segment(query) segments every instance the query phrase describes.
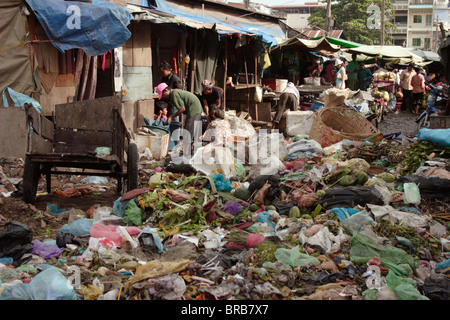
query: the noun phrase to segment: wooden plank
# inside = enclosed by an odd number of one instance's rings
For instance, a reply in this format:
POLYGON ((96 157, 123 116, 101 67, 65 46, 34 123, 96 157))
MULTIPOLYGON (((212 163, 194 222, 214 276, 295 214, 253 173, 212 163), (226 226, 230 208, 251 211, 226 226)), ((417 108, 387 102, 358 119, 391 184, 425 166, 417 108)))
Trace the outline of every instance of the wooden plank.
POLYGON ((45 139, 34 132, 31 132, 30 135, 31 142, 31 146, 29 152, 34 153, 51 153, 53 149, 53 143, 50 141, 45 139))
POLYGON ((68 145, 86 145, 100 147, 112 147, 112 132, 104 132, 94 131, 86 130, 88 131, 80 130, 76 131, 72 130, 56 128, 55 133, 55 140, 58 144, 62 143, 68 145))
POLYGON ((123 50, 123 54, 122 59, 123 67, 132 67, 133 65, 133 39, 135 34, 134 29, 135 23, 132 22, 128 27, 128 28, 132 34, 130 38, 122 45, 123 50))
POLYGON ((49 95, 44 91, 39 97, 39 101, 42 107, 42 115, 48 116, 52 116, 52 115, 55 110, 55 105, 65 103, 75 95, 75 87, 54 87, 49 95))
POLYGON ((147 22, 140 22, 135 25, 133 36, 132 51, 133 51, 132 58, 132 63, 134 67, 151 67, 152 65, 151 35, 151 24, 147 22))
POLYGON ((28 109, 28 113, 31 119, 31 124, 34 131, 39 134, 41 133, 41 116, 40 114, 33 106, 29 105, 27 111, 28 109))
POLYGON ((43 137, 52 141, 53 141, 54 137, 54 123, 45 117, 41 115, 41 132, 40 132, 42 136, 43 137))
POLYGON ((55 86, 58 87, 74 87, 75 84, 74 79, 74 74, 59 74, 56 80, 55 86))
POLYGON ((58 79, 58 74, 56 73, 44 73, 46 72, 42 69, 38 69, 39 76, 42 86, 47 94, 49 94, 55 85, 56 81, 57 77, 58 79))
POLYGON ((55 105, 55 115, 56 127, 63 128, 78 129, 91 130, 112 131, 113 113, 114 108, 122 109, 121 108, 120 96, 114 96, 112 97, 107 97, 64 104, 55 105))
POLYGON ((27 125, 27 116, 24 110, 20 108, 11 106, 7 108, 1 107, 0 110, 0 155, 3 157, 12 157, 24 159, 28 148, 28 138, 29 128, 27 125))

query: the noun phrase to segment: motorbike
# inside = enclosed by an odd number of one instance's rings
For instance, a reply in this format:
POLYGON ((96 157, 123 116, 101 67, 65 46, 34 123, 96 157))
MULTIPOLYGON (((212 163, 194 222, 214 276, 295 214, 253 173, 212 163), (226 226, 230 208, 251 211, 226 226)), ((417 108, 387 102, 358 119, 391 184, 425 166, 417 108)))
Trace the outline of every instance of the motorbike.
POLYGON ((436 107, 438 103, 444 100, 449 99, 445 92, 443 85, 436 85, 428 84, 430 91, 427 99, 427 103, 426 110, 419 114, 415 121, 418 125, 418 131, 422 128, 430 128, 431 123, 430 118, 432 116, 436 116, 441 110, 436 107))

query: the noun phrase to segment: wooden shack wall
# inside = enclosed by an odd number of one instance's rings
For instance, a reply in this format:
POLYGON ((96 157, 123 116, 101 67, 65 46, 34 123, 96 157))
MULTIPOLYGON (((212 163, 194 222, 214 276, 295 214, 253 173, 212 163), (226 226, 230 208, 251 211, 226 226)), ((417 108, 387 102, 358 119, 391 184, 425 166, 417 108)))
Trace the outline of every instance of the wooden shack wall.
POLYGON ((152 44, 151 37, 152 25, 148 22, 142 21, 140 22, 132 22, 129 26, 132 36, 122 45, 123 82, 126 88, 126 93, 122 98, 123 104, 122 113, 126 126, 134 131, 139 127, 145 125, 144 120, 144 116, 153 120, 154 110, 153 89, 152 64, 152 44))

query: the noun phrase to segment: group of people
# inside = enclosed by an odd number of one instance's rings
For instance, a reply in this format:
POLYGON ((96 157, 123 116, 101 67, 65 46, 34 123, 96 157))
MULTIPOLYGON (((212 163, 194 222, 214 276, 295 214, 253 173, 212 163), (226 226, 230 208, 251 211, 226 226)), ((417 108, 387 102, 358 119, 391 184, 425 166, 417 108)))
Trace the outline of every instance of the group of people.
POLYGON ((321 85, 332 85, 339 89, 349 88, 354 91, 358 90, 367 90, 373 77, 372 71, 368 68, 366 66, 364 62, 357 62, 355 53, 352 56, 352 60, 348 62, 339 58, 334 60, 329 60, 325 62, 320 74, 321 81, 321 85))
POLYGON ((182 81, 172 70, 171 66, 167 61, 163 61, 160 65, 161 81, 155 89, 159 99, 155 105, 155 120, 162 120, 165 125, 169 125, 174 121, 179 121, 179 118, 183 113, 185 117, 184 128, 189 132, 191 141, 188 143, 184 142, 183 153, 188 154, 193 148, 193 143, 200 140, 209 139, 217 145, 222 145, 230 143, 231 135, 231 130, 228 121, 225 120, 225 115, 223 105, 223 95, 221 89, 214 86, 213 82, 205 79, 202 83, 202 92, 200 97, 188 91, 183 90, 182 81), (214 134, 203 134, 201 125, 203 111, 210 120, 207 130, 215 129, 214 134))
POLYGON ((402 71, 400 75, 399 84, 403 94, 401 109, 402 113, 408 111, 418 114, 423 102, 426 87, 425 82, 425 77, 423 71, 420 67, 415 67, 413 63, 410 63, 407 68, 408 69, 402 71))

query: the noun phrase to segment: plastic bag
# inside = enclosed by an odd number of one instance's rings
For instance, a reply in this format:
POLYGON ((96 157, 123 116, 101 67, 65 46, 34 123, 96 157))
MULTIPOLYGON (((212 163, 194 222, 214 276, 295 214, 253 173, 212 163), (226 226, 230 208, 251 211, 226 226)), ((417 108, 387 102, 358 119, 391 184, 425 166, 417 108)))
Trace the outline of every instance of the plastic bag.
MULTIPOLYGON (((112 225, 94 224, 90 230, 90 236, 93 238, 101 239, 105 238, 109 240, 114 242, 120 248, 122 244, 122 238, 121 234, 117 230, 117 226, 112 225)), ((142 232, 139 228, 132 226, 128 227, 124 227, 128 233, 132 237, 136 237, 142 232)))
POLYGON ((367 226, 376 226, 377 224, 370 216, 368 212, 365 210, 363 210, 359 212, 354 214, 350 217, 346 219, 342 223, 343 228, 350 234, 353 235, 356 233, 363 231, 367 226))
POLYGON ((404 186, 404 202, 407 204, 420 204, 421 200, 420 193, 420 191, 417 185, 413 182, 409 183, 405 183, 404 186))
POLYGON ((31 243, 33 239, 33 233, 32 229, 28 226, 15 221, 11 221, 5 225, 5 228, 0 233, 0 257, 10 257, 16 260, 20 259, 24 254, 30 252, 33 248, 33 244, 31 243))
POLYGON ((379 257, 383 266, 387 266, 399 275, 406 276, 412 273, 413 270, 419 267, 419 262, 417 257, 413 257, 407 254, 404 250, 388 245, 379 244, 369 237, 359 232, 352 236, 350 242, 351 246, 350 251, 350 261, 357 264, 366 263, 374 257, 379 257))
POLYGON ((122 201, 122 197, 119 197, 118 199, 114 201, 112 213, 117 216, 122 218, 125 217, 125 211, 128 206, 130 200, 126 201, 122 201))
POLYGON ((354 207, 357 205, 365 206, 367 204, 371 204, 384 205, 384 199, 382 195, 375 187, 359 186, 349 186, 347 187, 335 187, 327 190, 325 194, 318 202, 323 208, 346 207, 354 207))
POLYGON ((442 129, 433 129, 423 128, 419 130, 417 137, 418 140, 422 140, 429 141, 437 145, 445 147, 450 147, 450 128, 442 129))
POLYGON ((423 291, 426 296, 432 300, 450 300, 450 278, 443 274, 432 274, 424 280, 423 291))
POLYGON ((50 266, 50 267, 42 271, 32 279, 29 284, 21 284, 5 288, 0 296, 0 300, 77 300, 74 288, 70 284, 70 283, 62 273, 55 268, 50 266))
POLYGON ((84 177, 81 181, 82 183, 91 184, 106 184, 109 182, 108 179, 109 178, 97 176, 90 176, 85 178, 84 177))
POLYGON ((44 259, 48 259, 54 257, 58 257, 64 250, 64 248, 59 248, 52 245, 48 245, 36 239, 32 241, 33 245, 33 249, 30 253, 38 255, 44 259))
POLYGON ((92 220, 86 219, 77 219, 71 223, 62 227, 58 230, 58 232, 69 233, 73 234, 75 236, 79 236, 88 235, 89 231, 92 226, 93 225, 92 220))
POLYGON ((93 217, 93 224, 100 223, 105 218, 107 218, 111 216, 112 209, 111 207, 103 206, 102 207, 98 207, 94 210, 93 217))
POLYGON ((291 267, 302 267, 310 265, 310 264, 315 265, 320 265, 320 261, 316 258, 300 252, 299 249, 299 245, 290 249, 278 248, 275 253, 275 258, 280 261, 286 266, 291 267))
POLYGON ((140 226, 142 223, 142 211, 137 205, 135 201, 130 201, 128 204, 127 208, 125 210, 125 216, 123 220, 128 226, 133 225, 140 226))
POLYGON ((400 301, 401 300, 431 300, 425 296, 421 295, 419 291, 414 287, 418 284, 413 279, 409 278, 404 278, 397 276, 391 269, 386 277, 386 282, 389 287, 394 291, 395 291, 400 301))
POLYGON ((229 179, 225 179, 224 175, 220 174, 217 174, 212 177, 216 188, 219 191, 230 191, 234 189, 231 185, 231 181, 229 179))
POLYGON ((426 199, 445 199, 450 197, 450 179, 444 179, 437 177, 428 177, 417 175, 410 175, 408 176, 402 176, 398 178, 398 181, 404 183, 413 182, 419 187, 420 193, 421 198, 426 199))
POLYGON ((306 229, 307 228, 303 228, 299 234, 299 239, 302 243, 302 245, 317 246, 321 248, 323 252, 327 253, 331 253, 338 252, 341 248, 341 244, 348 241, 350 238, 350 236, 344 234, 341 228, 336 236, 329 231, 328 227, 324 227, 312 236, 308 236, 306 229))
POLYGON ((341 222, 348 218, 354 214, 359 212, 360 211, 352 208, 333 208, 329 211, 333 213, 334 213, 341 222))

